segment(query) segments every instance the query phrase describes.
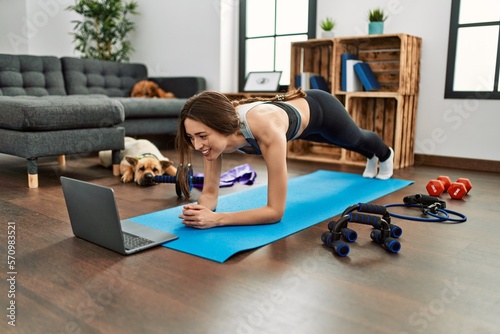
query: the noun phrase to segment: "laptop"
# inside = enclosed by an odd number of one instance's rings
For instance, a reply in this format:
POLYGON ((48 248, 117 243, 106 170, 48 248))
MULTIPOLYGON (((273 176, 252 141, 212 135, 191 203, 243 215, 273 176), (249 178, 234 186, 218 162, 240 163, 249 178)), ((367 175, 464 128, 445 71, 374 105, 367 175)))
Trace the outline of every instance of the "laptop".
POLYGON ((60 179, 73 232, 75 236, 119 253, 127 255, 160 245, 178 238, 176 235, 126 220, 120 220, 113 189, 79 180, 61 176, 60 179))
POLYGON ((246 78, 243 90, 245 92, 278 92, 279 88, 279 82, 283 71, 262 71, 260 72, 250 72, 246 78))

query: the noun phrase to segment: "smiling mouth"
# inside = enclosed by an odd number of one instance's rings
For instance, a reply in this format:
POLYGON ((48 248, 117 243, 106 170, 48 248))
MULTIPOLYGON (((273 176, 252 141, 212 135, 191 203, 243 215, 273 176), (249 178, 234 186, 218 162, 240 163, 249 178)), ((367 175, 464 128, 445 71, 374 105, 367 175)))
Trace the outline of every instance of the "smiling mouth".
POLYGON ((208 156, 208 155, 210 151, 210 149, 207 149, 199 151, 201 152, 203 156, 208 156))

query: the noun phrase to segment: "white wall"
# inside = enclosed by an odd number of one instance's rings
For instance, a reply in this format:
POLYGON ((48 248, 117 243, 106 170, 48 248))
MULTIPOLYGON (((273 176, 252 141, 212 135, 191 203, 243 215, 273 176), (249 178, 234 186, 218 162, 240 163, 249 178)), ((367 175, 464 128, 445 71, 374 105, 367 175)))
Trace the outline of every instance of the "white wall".
MULTIPOLYGON (((369 9, 380 6, 391 14, 385 26, 385 33, 406 33, 422 37, 423 41, 422 50, 420 92, 417 118, 416 153, 434 155, 500 161, 500 132, 497 128, 500 124, 500 101, 443 99, 444 89, 451 0, 318 0, 318 21, 327 16, 332 16, 337 24, 335 30, 336 36, 349 36, 367 34, 366 15, 369 9)), ((137 29, 131 37, 136 52, 132 56, 132 61, 147 63, 150 75, 182 76, 187 75, 204 76, 210 89, 226 91, 236 87, 237 51, 237 20, 238 0, 139 0, 140 15, 134 19, 137 23, 137 29)), ((0 53, 26 53, 40 55, 77 56, 73 50, 70 21, 76 17, 65 9, 68 5, 73 4, 73 0, 0 0, 0 53)))
POLYGON ((0 53, 28 53, 28 42, 22 30, 22 18, 26 18, 26 4, 24 1, 6 0, 0 0, 0 53))
POLYGON ((57 55, 55 56, 67 55, 74 56, 73 49, 71 44, 72 38, 70 34, 73 25, 70 22, 76 17, 64 9, 74 1, 70 0, 0 0, 0 52, 5 53, 49 55, 57 55))
POLYGON ((181 1, 175 0, 152 0, 147 1, 139 1, 140 16, 135 17, 137 28, 132 39, 133 45, 136 50, 131 60, 137 62, 142 62, 148 65, 151 76, 202 76, 206 78, 208 87, 212 89, 219 89, 220 83, 220 23, 221 19, 220 12, 221 8, 216 1, 185 0, 181 1))
MULTIPOLYGON (((147 64, 150 76, 202 76, 206 78, 208 87, 212 89, 220 89, 221 5, 218 0, 139 0, 139 15, 131 18, 137 23, 136 30, 130 35, 135 52, 131 57, 131 62, 141 62, 147 64)), ((67 6, 74 4, 74 0, 0 0, 0 53, 66 56, 80 56, 74 50, 71 33, 73 29, 72 20, 80 18, 75 14, 66 10, 67 6)))

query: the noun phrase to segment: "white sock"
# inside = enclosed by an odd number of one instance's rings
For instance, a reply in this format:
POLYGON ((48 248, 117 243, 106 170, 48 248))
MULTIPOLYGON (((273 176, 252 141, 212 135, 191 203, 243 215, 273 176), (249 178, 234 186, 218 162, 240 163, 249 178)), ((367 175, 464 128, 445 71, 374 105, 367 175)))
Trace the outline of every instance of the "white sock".
POLYGON ((379 171, 379 172, 376 177, 377 179, 386 180, 390 178, 393 174, 393 168, 394 152, 392 148, 389 148, 391 153, 388 159, 382 162, 380 162, 379 171))
POLYGON ((363 177, 368 178, 374 178, 377 174, 377 167, 379 159, 374 155, 371 159, 367 159, 367 163, 365 169, 363 173, 363 177))

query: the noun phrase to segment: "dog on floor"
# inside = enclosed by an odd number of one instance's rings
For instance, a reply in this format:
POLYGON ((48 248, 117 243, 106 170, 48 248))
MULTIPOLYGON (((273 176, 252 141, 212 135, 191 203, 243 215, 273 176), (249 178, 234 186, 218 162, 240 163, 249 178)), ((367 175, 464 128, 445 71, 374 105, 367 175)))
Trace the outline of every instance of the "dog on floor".
MULTIPOLYGON (((159 175, 168 175, 175 176, 177 172, 177 168, 173 166, 173 162, 166 157, 164 157, 156 146, 148 140, 142 139, 136 139, 129 137, 125 137, 125 149, 120 152, 120 167, 121 181, 127 183, 132 181, 141 186, 149 186, 154 185, 154 176, 159 175)), ((111 151, 99 151, 99 156, 101 164, 105 167, 110 167, 112 163, 111 151)))
POLYGON ((167 92, 160 88, 158 84, 152 81, 148 80, 143 80, 136 83, 133 88, 131 93, 131 97, 155 98, 175 98, 174 94, 170 92, 167 92))

